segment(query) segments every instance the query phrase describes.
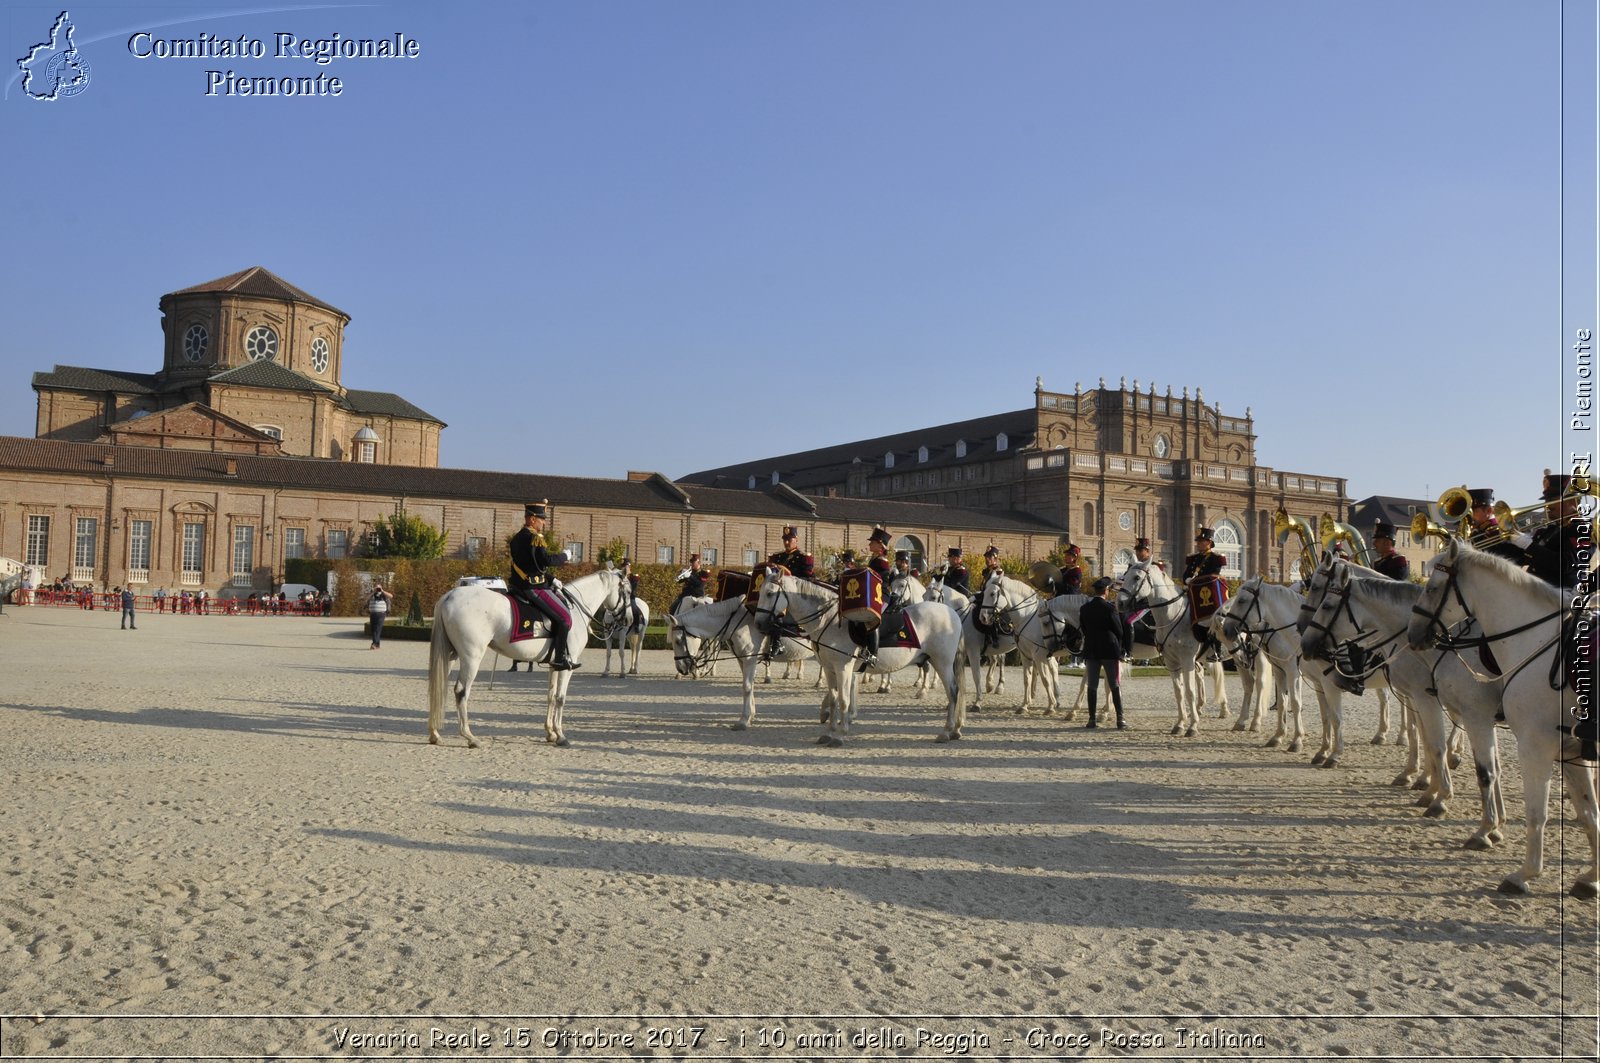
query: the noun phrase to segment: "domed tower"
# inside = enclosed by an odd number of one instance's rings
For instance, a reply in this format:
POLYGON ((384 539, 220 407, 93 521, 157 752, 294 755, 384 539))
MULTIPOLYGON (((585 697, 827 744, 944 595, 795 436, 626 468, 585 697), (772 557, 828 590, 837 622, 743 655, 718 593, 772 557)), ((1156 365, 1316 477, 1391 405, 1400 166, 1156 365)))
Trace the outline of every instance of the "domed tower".
POLYGON ((198 384, 218 372, 255 363, 273 363, 342 393, 340 378, 344 329, 350 320, 349 315, 289 283, 259 265, 239 272, 161 296, 165 344, 162 374, 171 385, 198 384))

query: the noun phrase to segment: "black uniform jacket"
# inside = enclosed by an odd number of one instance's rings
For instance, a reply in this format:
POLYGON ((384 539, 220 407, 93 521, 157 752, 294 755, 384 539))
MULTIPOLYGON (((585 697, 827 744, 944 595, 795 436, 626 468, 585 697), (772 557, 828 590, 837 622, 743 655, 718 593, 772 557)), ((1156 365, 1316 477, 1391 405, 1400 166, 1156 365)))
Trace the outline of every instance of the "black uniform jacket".
POLYGON ((557 563, 529 529, 525 528, 513 536, 510 546, 512 570, 508 585, 513 592, 521 592, 533 588, 542 588, 550 586, 550 575, 557 563))
POLYGON ((1529 572, 1556 586, 1571 589, 1576 587, 1585 573, 1585 565, 1592 551, 1589 522, 1580 518, 1558 524, 1549 524, 1539 529, 1524 554, 1529 572))
POLYGON ((1407 558, 1395 552, 1387 557, 1374 560, 1372 568, 1382 574, 1394 580, 1403 582, 1409 580, 1409 562, 1407 558))
POLYGON ((1198 577, 1212 577, 1220 575, 1225 562, 1224 556, 1214 550, 1188 555, 1185 560, 1185 566, 1182 578, 1184 584, 1198 577))
POLYGON ((813 576, 814 560, 812 556, 801 551, 795 550, 772 554, 768 559, 770 563, 784 566, 792 575, 809 578, 813 576))
POLYGON ((1133 642, 1133 633, 1127 621, 1111 602, 1103 598, 1091 598, 1080 610, 1080 625, 1084 639, 1081 656, 1086 659, 1117 659, 1130 654, 1133 642))
POLYGON ((963 565, 952 565, 947 568, 943 578, 943 583, 945 587, 959 591, 970 598, 971 594, 968 569, 963 565))

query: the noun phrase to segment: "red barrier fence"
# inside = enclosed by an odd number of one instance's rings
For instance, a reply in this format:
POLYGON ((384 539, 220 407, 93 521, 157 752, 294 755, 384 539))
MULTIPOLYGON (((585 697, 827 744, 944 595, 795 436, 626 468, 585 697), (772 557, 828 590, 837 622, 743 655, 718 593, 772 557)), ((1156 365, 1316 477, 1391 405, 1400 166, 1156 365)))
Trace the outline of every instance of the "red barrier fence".
MULTIPOLYGON (((185 599, 181 593, 159 597, 152 595, 135 595, 135 609, 139 612, 190 615, 326 616, 331 612, 331 597, 313 601, 208 597, 201 599, 191 596, 185 599)), ((13 592, 12 604, 77 608, 87 610, 121 611, 121 593, 104 591, 60 591, 35 589, 13 592)))

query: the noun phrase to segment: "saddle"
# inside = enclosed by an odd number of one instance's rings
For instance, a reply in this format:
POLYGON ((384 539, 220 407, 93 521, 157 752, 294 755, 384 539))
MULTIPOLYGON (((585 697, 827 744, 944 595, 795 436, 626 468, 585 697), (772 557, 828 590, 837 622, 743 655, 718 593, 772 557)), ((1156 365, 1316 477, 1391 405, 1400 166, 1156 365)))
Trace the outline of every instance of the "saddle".
MULTIPOLYGON (((508 599, 512 614, 512 633, 508 641, 514 643, 530 639, 547 638, 551 635, 551 625, 542 612, 525 599, 509 591, 501 591, 508 599)), ((544 589, 548 596, 545 600, 548 604, 564 612, 570 625, 570 607, 572 602, 563 589, 544 589)), ((529 593, 539 593, 539 588, 529 593)))
MULTIPOLYGON (((921 642, 911 618, 902 607, 885 611, 877 629, 879 633, 879 649, 894 648, 921 649, 921 642)), ((866 636, 872 630, 869 626, 847 620, 846 627, 852 641, 858 648, 867 646, 866 636)))

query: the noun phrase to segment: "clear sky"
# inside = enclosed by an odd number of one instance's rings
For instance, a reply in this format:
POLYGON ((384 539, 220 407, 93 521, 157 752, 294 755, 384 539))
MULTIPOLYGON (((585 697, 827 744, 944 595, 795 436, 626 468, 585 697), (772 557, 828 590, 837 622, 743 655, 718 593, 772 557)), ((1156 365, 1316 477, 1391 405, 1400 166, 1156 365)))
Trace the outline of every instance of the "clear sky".
POLYGON ((0 262, 0 434, 33 434, 32 373, 60 364, 152 372, 161 365, 159 295, 259 264, 348 313, 344 384, 398 393, 444 421, 442 465, 617 477, 634 468, 679 475, 702 468, 1028 406, 1037 375, 1053 390, 1125 378, 1203 392, 1227 414, 1255 413, 1258 461, 1281 470, 1347 476, 1352 494, 1436 495, 1448 485, 1491 486, 1514 505, 1536 499, 1540 470, 1565 464, 1575 383, 1574 329, 1595 326, 1594 5, 1555 0, 1044 0, 634 0, 319 5, 132 3, 69 6, 90 81, 81 93, 45 104, 23 93, 15 61, 46 36, 61 6, 5 5, 4 255, 0 262), (276 35, 414 38, 417 58, 311 60, 273 57, 276 35), (250 98, 207 94, 208 72, 341 78, 341 96, 250 98), (141 30, 157 39, 260 38, 266 58, 138 58, 128 39, 141 30))

